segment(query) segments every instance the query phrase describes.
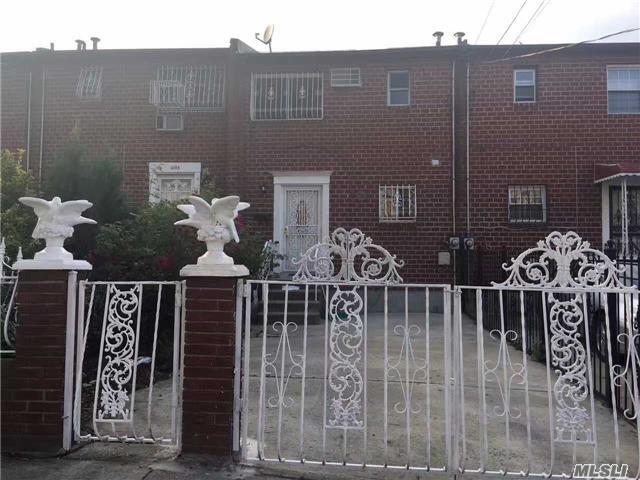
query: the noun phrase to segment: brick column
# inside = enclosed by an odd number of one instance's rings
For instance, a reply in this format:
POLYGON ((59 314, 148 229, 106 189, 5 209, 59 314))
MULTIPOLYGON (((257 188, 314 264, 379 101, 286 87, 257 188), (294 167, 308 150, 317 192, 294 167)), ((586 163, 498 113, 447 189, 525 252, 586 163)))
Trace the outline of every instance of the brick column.
POLYGON ((233 448, 232 440, 234 399, 235 308, 235 297, 238 279, 234 277, 186 277, 186 294, 184 334, 184 366, 183 389, 182 453, 202 453, 220 456, 231 456, 233 448))
POLYGON ((73 368, 73 357, 70 366, 65 367, 65 360, 67 325, 67 295, 69 271, 59 270, 24 270, 19 273, 16 303, 18 324, 16 331, 15 359, 2 359, 2 386, 1 411, 2 450, 16 452, 43 452, 56 453, 63 450, 63 428, 65 380, 65 368, 73 368))

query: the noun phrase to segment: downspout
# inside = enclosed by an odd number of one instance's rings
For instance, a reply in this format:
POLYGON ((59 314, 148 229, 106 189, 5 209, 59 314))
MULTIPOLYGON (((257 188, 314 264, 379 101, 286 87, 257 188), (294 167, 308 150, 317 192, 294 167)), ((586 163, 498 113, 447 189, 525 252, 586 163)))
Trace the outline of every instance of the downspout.
POLYGON ((32 73, 30 70, 28 81, 28 95, 27 118, 27 130, 26 153, 26 170, 29 171, 30 167, 30 150, 31 128, 31 116, 32 82, 32 73))
MULTIPOLYGON (((456 158, 456 140, 455 117, 455 73, 456 61, 454 58, 452 65, 452 83, 451 98, 452 120, 452 165, 451 169, 452 175, 452 236, 456 237, 456 158)), ((456 284, 456 275, 457 271, 456 260, 456 251, 454 250, 451 255, 453 267, 453 279, 452 283, 456 284)))
POLYGON ((470 131, 469 119, 470 119, 469 107, 470 103, 469 99, 470 87, 470 64, 469 59, 467 59, 466 80, 466 232, 467 236, 471 236, 470 225, 470 150, 469 152, 470 144, 470 139, 469 135, 470 131))
POLYGON ((42 185, 42 172, 43 156, 44 122, 45 100, 45 85, 46 71, 43 65, 42 76, 42 105, 41 114, 40 137, 39 167, 38 180, 40 188, 42 185))

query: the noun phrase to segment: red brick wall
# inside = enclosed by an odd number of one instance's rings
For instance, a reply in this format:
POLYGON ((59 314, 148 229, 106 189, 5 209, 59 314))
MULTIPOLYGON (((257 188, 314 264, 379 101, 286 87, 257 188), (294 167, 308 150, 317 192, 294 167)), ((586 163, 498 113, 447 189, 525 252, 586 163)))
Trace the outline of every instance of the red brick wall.
MULTIPOLYGON (((491 248, 503 244, 526 249, 553 230, 574 230, 597 246, 601 246, 601 187, 592 183, 595 163, 640 162, 640 115, 608 115, 606 64, 638 64, 638 58, 610 55, 596 58, 563 56, 550 59, 535 56, 517 63, 510 62, 493 64, 474 63, 471 67, 470 124, 471 234, 482 244, 491 248), (508 185, 539 184, 547 186, 547 223, 540 225, 509 225, 507 216, 508 185), (537 81, 536 102, 532 104, 513 104, 513 68, 517 67, 535 67, 537 81)), ((459 216, 459 224, 464 225, 464 216, 459 216)))
POLYGON ((56 452, 62 449, 62 442, 67 300, 67 271, 22 271, 20 275, 16 306, 19 318, 16 334, 16 355, 14 359, 2 359, 2 451, 45 451, 56 452))
POLYGON ((273 172, 298 171, 332 171, 330 186, 330 230, 340 227, 359 228, 407 263, 401 272, 405 280, 444 281, 451 279, 451 268, 437 266, 437 252, 445 249, 452 223, 450 180, 451 156, 451 67, 449 62, 408 61, 382 64, 362 63, 354 60, 347 64, 331 65, 271 64, 269 70, 259 65, 245 65, 241 77, 242 116, 245 139, 244 165, 230 181, 252 205, 247 214, 265 236, 270 238, 273 233, 273 172), (250 121, 250 73, 265 72, 320 72, 324 74, 324 118, 320 120, 250 121), (380 223, 378 219, 378 185, 416 185, 418 218, 415 223, 380 223), (387 107, 387 71, 400 69, 410 71, 411 91, 411 107, 387 107), (361 67, 362 88, 332 88, 330 82, 330 67, 361 67), (431 159, 440 159, 440 167, 431 167, 431 159))

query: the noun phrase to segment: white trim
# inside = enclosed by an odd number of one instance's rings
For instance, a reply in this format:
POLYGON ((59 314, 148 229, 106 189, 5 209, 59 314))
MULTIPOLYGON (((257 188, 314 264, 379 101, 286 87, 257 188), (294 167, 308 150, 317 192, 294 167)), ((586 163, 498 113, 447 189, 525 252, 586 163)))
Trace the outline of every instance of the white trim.
POLYGON ((537 77, 535 68, 517 68, 513 70, 513 103, 535 103, 537 99, 537 77), (516 93, 516 86, 533 86, 533 100, 517 100, 516 93), (516 72, 528 71, 533 72, 533 80, 532 84, 526 83, 517 84, 516 77, 516 72))
MULTIPOLYGON (((320 215, 321 219, 320 228, 320 242, 329 236, 330 178, 331 172, 324 171, 320 172, 309 172, 305 175, 304 172, 273 172, 274 179, 273 216, 273 240, 278 242, 280 254, 285 254, 284 228, 286 200, 286 187, 305 186, 315 186, 319 187, 321 196, 320 203, 320 215)), ((277 271, 282 271, 279 267, 277 271)))
POLYGON ((387 72, 387 107, 396 107, 411 106, 411 76, 409 70, 392 70, 387 72), (390 80, 391 74, 395 73, 406 73, 408 78, 408 88, 390 88, 390 80), (406 90, 408 95, 407 102, 406 104, 397 103, 391 104, 391 90, 396 91, 402 91, 406 90))
POLYGON ((170 178, 177 176, 192 176, 193 180, 192 186, 195 194, 200 191, 201 169, 201 162, 149 162, 149 203, 160 203, 160 192, 159 181, 161 177, 170 178))

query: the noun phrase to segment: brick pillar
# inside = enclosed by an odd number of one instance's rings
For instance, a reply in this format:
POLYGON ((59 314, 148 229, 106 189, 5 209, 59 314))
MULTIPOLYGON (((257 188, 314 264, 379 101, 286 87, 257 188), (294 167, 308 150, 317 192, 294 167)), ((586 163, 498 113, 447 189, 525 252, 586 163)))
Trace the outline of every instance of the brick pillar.
POLYGON ((202 453, 220 456, 231 456, 233 449, 232 439, 233 425, 234 393, 235 313, 235 298, 238 279, 234 277, 186 277, 186 294, 184 334, 184 367, 183 390, 182 453, 202 453))
POLYGON ((65 359, 67 324, 67 295, 69 271, 59 270, 24 270, 19 273, 16 303, 18 324, 16 331, 15 359, 2 359, 2 385, 1 414, 2 450, 16 452, 47 452, 56 453, 63 450, 63 428, 65 377, 65 359))

